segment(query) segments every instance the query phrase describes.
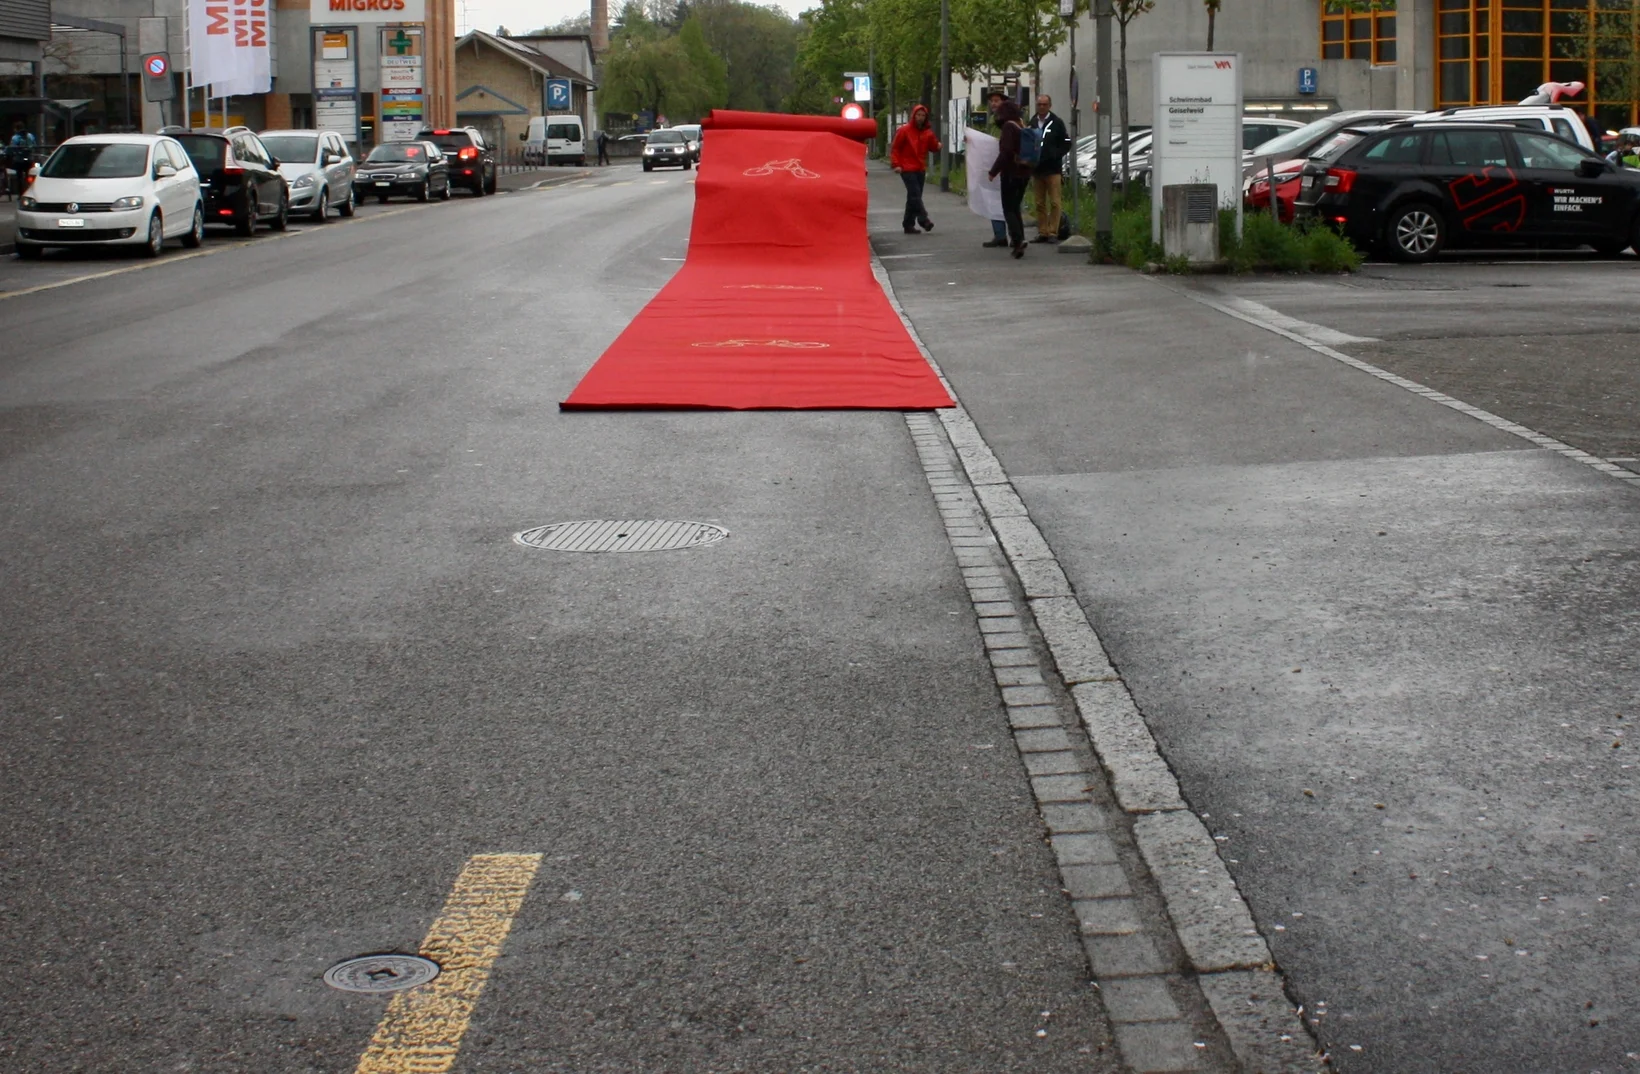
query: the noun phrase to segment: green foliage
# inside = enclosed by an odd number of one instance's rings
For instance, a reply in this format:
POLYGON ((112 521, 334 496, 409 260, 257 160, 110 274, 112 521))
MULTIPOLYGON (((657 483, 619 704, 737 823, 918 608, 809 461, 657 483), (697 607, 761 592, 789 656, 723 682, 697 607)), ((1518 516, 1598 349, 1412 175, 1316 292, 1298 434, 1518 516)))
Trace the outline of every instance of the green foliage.
POLYGON ((1224 228, 1224 214, 1221 214, 1221 250, 1237 272, 1263 268, 1286 272, 1298 272, 1308 267, 1304 244, 1298 232, 1263 213, 1247 214, 1243 222, 1243 231, 1239 242, 1234 240, 1233 212, 1230 212, 1230 228, 1224 228))
POLYGON ((1589 8, 1557 12, 1555 18, 1564 21, 1565 36, 1554 37, 1554 51, 1557 56, 1582 62, 1584 69, 1577 77, 1593 83, 1589 96, 1605 104, 1640 102, 1640 26, 1640 0, 1593 0, 1589 8), (1591 65, 1595 76, 1591 79, 1586 76, 1591 65))
MULTIPOLYGON (((1235 233, 1235 210, 1226 208, 1219 213, 1221 258, 1234 273, 1262 271, 1331 273, 1355 271, 1362 264, 1363 257, 1339 232, 1319 223, 1295 227, 1279 223, 1265 214, 1246 214, 1240 238, 1235 233)), ((1117 195, 1113 213, 1111 260, 1137 270, 1153 263, 1172 273, 1188 272, 1191 267, 1183 257, 1167 257, 1159 245, 1151 242, 1151 211, 1149 198, 1140 192, 1126 198, 1117 195)), ((1080 231, 1094 238, 1096 213, 1091 190, 1084 190, 1080 202, 1080 231)))
POLYGON ((740 0, 700 0, 693 4, 668 0, 628 0, 618 16, 608 53, 604 56, 601 105, 610 111, 642 112, 652 110, 675 124, 694 121, 715 107, 775 110, 790 92, 797 51, 798 24, 775 8, 760 7, 740 0))
POLYGON ((696 118, 713 108, 725 107, 728 102, 728 70, 726 62, 708 46, 700 21, 692 15, 685 19, 676 38, 693 75, 698 79, 702 96, 689 111, 696 118))
POLYGON ((727 66, 727 108, 764 111, 779 110, 792 91, 800 31, 798 22, 778 8, 761 6, 739 0, 697 0, 690 7, 692 19, 698 20, 708 46, 727 66))
POLYGON ((1353 272, 1360 268, 1364 257, 1349 241, 1331 227, 1316 224, 1304 232, 1304 249, 1311 271, 1328 273, 1353 272))

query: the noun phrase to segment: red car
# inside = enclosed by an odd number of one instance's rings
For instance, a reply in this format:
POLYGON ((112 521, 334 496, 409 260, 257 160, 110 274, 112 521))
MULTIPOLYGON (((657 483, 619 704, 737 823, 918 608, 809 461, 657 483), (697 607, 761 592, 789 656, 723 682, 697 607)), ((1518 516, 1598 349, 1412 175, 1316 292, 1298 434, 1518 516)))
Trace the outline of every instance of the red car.
MULTIPOLYGON (((1275 165, 1273 170, 1278 218, 1284 223, 1291 223, 1294 218, 1296 201, 1299 195, 1302 175, 1306 160, 1287 160, 1275 165)), ((1248 178, 1244 184, 1244 213, 1268 213, 1270 202, 1270 178, 1268 173, 1259 172, 1248 178)))

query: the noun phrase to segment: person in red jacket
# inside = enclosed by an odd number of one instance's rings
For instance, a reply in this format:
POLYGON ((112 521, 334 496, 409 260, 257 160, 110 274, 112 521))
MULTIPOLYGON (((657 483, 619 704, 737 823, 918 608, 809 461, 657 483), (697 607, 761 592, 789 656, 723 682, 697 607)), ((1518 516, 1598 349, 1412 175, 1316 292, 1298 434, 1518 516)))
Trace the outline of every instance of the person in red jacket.
POLYGON ((890 157, 893 170, 900 174, 906 188, 906 204, 903 219, 903 228, 906 234, 917 234, 917 223, 926 231, 931 231, 934 226, 924 206, 923 197, 928 155, 941 149, 940 142, 931 128, 928 107, 920 104, 913 107, 909 121, 897 131, 893 140, 890 157))

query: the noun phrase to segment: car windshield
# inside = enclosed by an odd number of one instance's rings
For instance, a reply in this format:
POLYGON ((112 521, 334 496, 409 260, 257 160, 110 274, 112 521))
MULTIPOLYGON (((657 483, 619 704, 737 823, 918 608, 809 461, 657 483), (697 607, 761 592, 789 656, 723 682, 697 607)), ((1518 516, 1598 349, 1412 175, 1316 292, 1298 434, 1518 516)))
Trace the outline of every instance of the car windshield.
POLYGON ((274 156, 283 162, 310 163, 316 160, 318 139, 316 135, 263 135, 261 139, 263 143, 274 156))
POLYGON ((1311 159, 1326 161, 1335 159, 1364 136, 1362 132, 1354 130, 1345 130, 1338 132, 1317 147, 1310 155, 1311 159))
POLYGON ((685 139, 681 133, 675 130, 654 131, 648 135, 648 144, 674 144, 683 143, 685 139))
POLYGON ((72 179, 133 177, 141 175, 147 170, 148 146, 144 144, 120 143, 93 143, 68 144, 60 146, 39 172, 42 177, 72 179))
POLYGON ((1252 151, 1255 156, 1266 156, 1281 155, 1298 152, 1304 147, 1337 127, 1340 121, 1334 116, 1316 120, 1297 129, 1288 131, 1255 147, 1252 151))
POLYGON ((546 137, 551 139, 580 140, 580 127, 570 124, 553 124, 546 127, 546 137))
POLYGON ((367 162, 401 162, 426 160, 427 154, 425 147, 418 143, 390 143, 376 146, 367 157, 367 162))
POLYGON ((223 166, 226 142, 219 137, 199 135, 179 135, 175 138, 184 148, 198 171, 203 175, 215 171, 223 166))

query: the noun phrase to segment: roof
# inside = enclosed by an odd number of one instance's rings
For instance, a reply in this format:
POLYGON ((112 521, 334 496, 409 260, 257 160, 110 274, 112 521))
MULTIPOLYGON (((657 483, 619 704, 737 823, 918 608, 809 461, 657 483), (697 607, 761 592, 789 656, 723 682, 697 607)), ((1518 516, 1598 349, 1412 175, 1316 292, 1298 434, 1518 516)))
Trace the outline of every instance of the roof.
POLYGON ((150 145, 164 138, 170 138, 170 135, 130 133, 108 133, 98 134, 77 135, 63 141, 81 143, 92 142, 136 144, 150 145))
POLYGON ((597 89, 597 83, 570 67, 540 52, 510 39, 475 30, 460 38, 455 44, 458 55, 462 46, 476 40, 481 42, 550 78, 563 78, 592 89, 597 89))

